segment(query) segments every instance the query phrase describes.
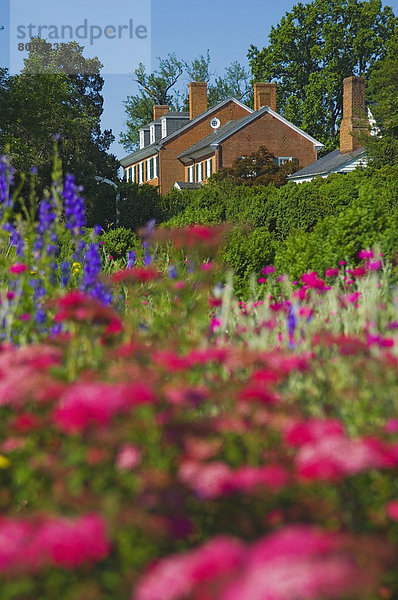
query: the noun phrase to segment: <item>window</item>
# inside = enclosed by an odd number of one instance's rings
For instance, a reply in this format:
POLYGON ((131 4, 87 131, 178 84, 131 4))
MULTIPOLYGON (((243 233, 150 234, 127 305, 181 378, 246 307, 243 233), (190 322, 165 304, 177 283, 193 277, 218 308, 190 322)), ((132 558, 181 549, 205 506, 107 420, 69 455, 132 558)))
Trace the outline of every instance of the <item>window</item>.
POLYGON ((203 181, 204 175, 204 164, 202 161, 199 166, 199 173, 200 179, 198 180, 199 182, 203 181))
POLYGON ((139 183, 142 184, 144 180, 144 163, 142 162, 140 163, 139 164, 139 183))
POLYGON ((162 138, 166 137, 167 135, 167 123, 166 118, 163 118, 162 121, 162 138))
POLYGON ((128 169, 125 169, 124 172, 124 177, 127 182, 128 180, 128 169))
POLYGON ((133 169, 131 166, 128 170, 128 176, 127 180, 131 182, 133 177, 132 174, 133 169))
POLYGON ((142 130, 140 130, 140 149, 144 148, 145 146, 145 138, 144 131, 142 130))
POLYGON ((154 161, 154 178, 157 178, 159 175, 159 157, 158 155, 153 159, 154 161))
POLYGON ((193 181, 194 183, 194 167, 193 165, 188 167, 188 182, 192 183, 193 181))
POLYGON ((206 175, 205 173, 206 179, 210 177, 212 173, 212 160, 211 158, 206 161, 206 175))
POLYGON ((130 180, 133 184, 136 180, 136 171, 135 167, 131 167, 130 172, 130 180))
POLYGON ((277 162, 278 160, 278 165, 280 166, 286 163, 291 161, 292 159, 291 155, 290 157, 278 157, 277 162))
POLYGON ((154 179, 155 161, 155 157, 154 157, 147 160, 147 179, 151 180, 154 179))
POLYGON ((155 141, 155 126, 154 124, 150 126, 150 142, 152 145, 155 141))
POLYGON ((195 181, 198 182, 199 180, 199 164, 196 164, 195 167, 195 181))

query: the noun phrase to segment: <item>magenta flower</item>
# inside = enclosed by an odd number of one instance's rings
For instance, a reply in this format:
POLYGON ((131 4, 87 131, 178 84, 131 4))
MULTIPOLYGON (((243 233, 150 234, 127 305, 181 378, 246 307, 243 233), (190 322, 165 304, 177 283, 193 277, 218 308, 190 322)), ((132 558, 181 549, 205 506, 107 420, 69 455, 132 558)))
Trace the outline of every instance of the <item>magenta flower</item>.
POLYGON ((261 272, 264 276, 265 275, 271 274, 275 272, 275 267, 271 265, 267 265, 269 266, 264 267, 261 272))
POLYGON ((358 258, 362 260, 372 258, 374 257, 374 254, 372 250, 370 249, 364 249, 358 252, 358 258))
POLYGON ((28 268, 28 266, 22 263, 15 263, 9 267, 9 272, 13 274, 19 274, 26 271, 28 268))

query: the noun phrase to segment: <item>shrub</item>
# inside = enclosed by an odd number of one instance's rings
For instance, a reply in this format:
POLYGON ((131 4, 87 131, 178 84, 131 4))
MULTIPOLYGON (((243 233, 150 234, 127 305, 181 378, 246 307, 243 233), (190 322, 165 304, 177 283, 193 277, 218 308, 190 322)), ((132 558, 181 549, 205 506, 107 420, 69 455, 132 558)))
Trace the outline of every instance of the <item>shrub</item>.
POLYGON ((137 236, 133 231, 124 227, 121 227, 116 229, 112 229, 104 233, 101 237, 101 241, 103 244, 104 249, 107 255, 111 256, 116 260, 126 258, 128 252, 136 249, 141 246, 141 245, 137 236))

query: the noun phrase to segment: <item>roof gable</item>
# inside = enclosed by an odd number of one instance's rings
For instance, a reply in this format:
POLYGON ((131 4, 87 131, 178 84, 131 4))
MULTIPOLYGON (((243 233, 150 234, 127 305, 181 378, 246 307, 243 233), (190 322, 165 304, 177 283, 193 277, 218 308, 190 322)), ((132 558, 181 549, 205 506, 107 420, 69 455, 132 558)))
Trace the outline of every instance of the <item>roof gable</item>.
POLYGON ((324 146, 321 143, 308 134, 274 111, 269 106, 263 106, 259 110, 234 121, 229 122, 219 129, 204 138, 179 155, 178 157, 184 162, 191 156, 202 151, 214 149, 220 144, 251 123, 265 114, 269 114, 277 119, 315 145, 316 149, 324 146))
MULTIPOLYGON (((188 130, 193 126, 202 120, 209 117, 212 113, 232 102, 245 109, 249 114, 253 114, 253 110, 235 98, 229 97, 210 108, 190 121, 185 125, 164 138, 160 139, 156 143, 141 149, 137 150, 120 160, 120 163, 125 167, 135 163, 142 158, 141 153, 151 147, 154 148, 153 153, 158 152, 163 145, 174 139, 188 130)), ((168 116, 180 114, 179 115, 185 117, 186 113, 173 113, 168 116)), ((149 128, 149 124, 140 128, 143 129, 149 128)), ((169 113, 160 118, 162 119, 167 116, 169 113)))

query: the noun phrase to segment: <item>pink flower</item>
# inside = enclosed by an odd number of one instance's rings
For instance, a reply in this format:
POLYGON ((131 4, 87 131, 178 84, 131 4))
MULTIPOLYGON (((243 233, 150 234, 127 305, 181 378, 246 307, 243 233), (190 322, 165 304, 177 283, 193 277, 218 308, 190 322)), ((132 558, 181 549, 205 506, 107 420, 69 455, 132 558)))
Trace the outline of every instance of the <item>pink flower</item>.
POLYGON ((224 577, 234 573, 243 560, 245 551, 244 545, 235 539, 224 536, 215 538, 198 548, 184 554, 173 555, 160 561, 141 578, 131 600, 177 600, 185 598, 197 587, 205 584, 219 577, 224 577))
POLYGON ((328 277, 332 277, 337 276, 340 272, 341 271, 337 268, 329 268, 325 270, 325 276, 328 277))
POLYGON ((207 464, 203 464, 193 461, 187 460, 180 466, 179 475, 180 480, 191 487, 199 497, 204 499, 211 498, 217 498, 222 494, 230 477, 231 471, 230 467, 226 464, 220 461, 216 461, 207 464))
POLYGON ((376 261, 371 261, 367 263, 367 268, 372 271, 379 270, 382 268, 382 261, 380 260, 374 260, 376 261))
POLYGON ((141 460, 141 453, 137 446, 130 444, 125 444, 121 449, 118 454, 116 461, 116 466, 121 470, 132 470, 140 464, 141 460))
POLYGON ((259 278, 258 281, 259 284, 266 283, 267 279, 265 278, 259 278))
POLYGON ((318 441, 331 436, 344 437, 344 429, 341 423, 334 419, 325 420, 314 418, 304 421, 299 421, 293 422, 286 426, 284 432, 284 440, 287 445, 290 446, 300 447, 311 442, 318 441))
POLYGON ((299 475, 305 479, 333 481, 341 477, 351 475, 374 468, 391 468, 397 464, 398 457, 393 449, 384 444, 379 440, 369 438, 354 440, 337 435, 332 435, 305 445, 301 447, 296 457, 296 464, 299 475))
POLYGON ((384 431, 387 433, 397 433, 398 431, 398 419, 392 419, 388 420, 384 427, 384 431))
POLYGON ((78 567, 84 563, 101 560, 109 554, 110 546, 106 535, 104 523, 99 516, 93 514, 83 516, 76 519, 54 518, 45 518, 35 523, 19 519, 0 520, 0 572, 15 568, 23 572, 35 571, 53 565, 61 566, 69 569, 78 567))
POLYGON ((248 466, 242 467, 232 472, 226 484, 226 491, 236 491, 241 493, 250 492, 259 486, 264 486, 271 490, 278 491, 285 487, 289 480, 289 474, 284 468, 278 465, 268 465, 263 467, 252 467, 248 466))
POLYGON ((74 569, 87 562, 103 560, 109 554, 110 546, 105 531, 105 526, 101 518, 96 515, 87 515, 74 520, 60 519, 50 519, 41 526, 27 551, 28 556, 31 555, 31 559, 39 564, 48 562, 68 569, 74 569))
POLYGON ((358 252, 358 258, 362 260, 365 259, 373 258, 374 256, 374 254, 372 250, 370 249, 365 249, 358 252))
POLYGON ((261 272, 264 276, 265 275, 271 274, 275 272, 275 267, 271 265, 267 265, 269 266, 264 267, 261 272))
POLYGON ((70 433, 81 431, 92 425, 103 426, 108 425, 111 419, 117 414, 123 414, 135 406, 152 402, 154 398, 152 391, 146 384, 137 382, 133 384, 114 384, 98 382, 79 382, 70 386, 62 396, 58 407, 55 412, 54 417, 56 422, 63 431, 70 433))
POLYGON ((19 274, 26 271, 28 268, 28 266, 22 263, 15 263, 9 267, 9 272, 13 274, 19 274))
POLYGON ((301 278, 304 284, 311 288, 322 290, 326 290, 330 289, 330 287, 326 285, 324 281, 319 278, 317 272, 313 272, 309 273, 303 274, 301 278))
POLYGON ((389 518, 395 521, 398 521, 398 500, 396 500, 389 502, 386 506, 386 512, 389 518))

